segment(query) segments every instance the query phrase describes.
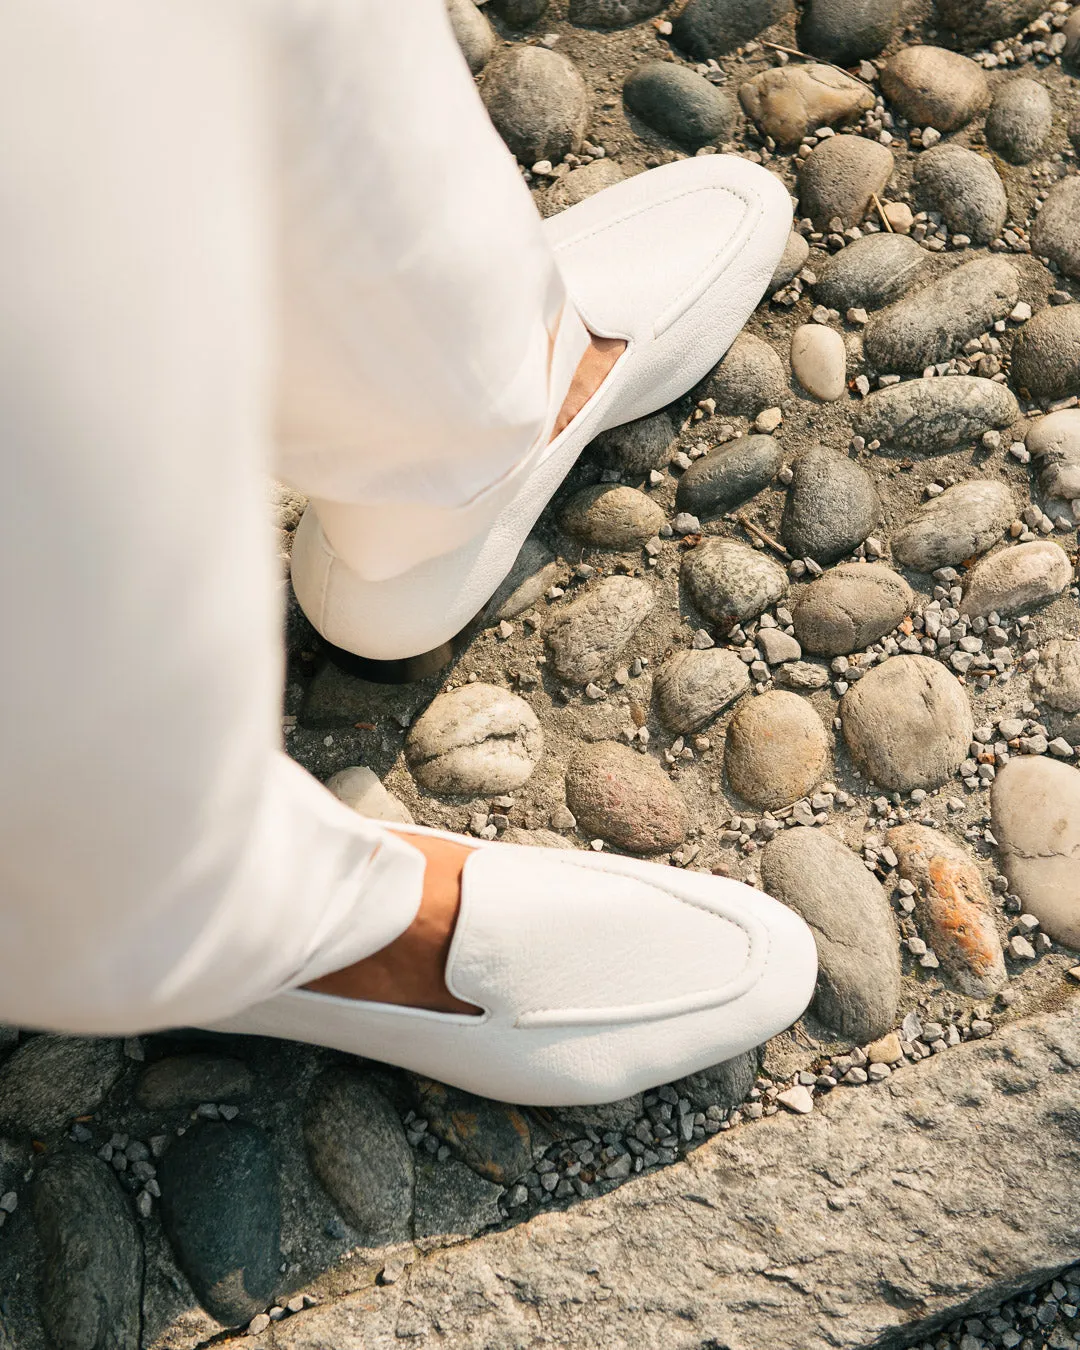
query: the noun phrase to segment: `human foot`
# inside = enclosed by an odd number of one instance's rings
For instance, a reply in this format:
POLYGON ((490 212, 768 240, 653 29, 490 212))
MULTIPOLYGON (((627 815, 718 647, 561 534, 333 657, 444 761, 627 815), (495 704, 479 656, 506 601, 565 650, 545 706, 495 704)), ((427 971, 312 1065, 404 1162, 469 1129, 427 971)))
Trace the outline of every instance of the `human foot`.
POLYGON ((397 939, 371 956, 303 986, 315 992, 360 1000, 421 1008, 437 1012, 480 1014, 482 1010, 455 997, 447 988, 445 976, 447 961, 461 900, 461 876, 466 859, 473 850, 446 838, 392 832, 423 854, 426 862, 421 903, 413 923, 397 939))
POLYGON ((553 440, 563 432, 580 412, 603 382, 626 347, 626 342, 620 339, 605 338, 590 334, 590 341, 575 370, 571 383, 557 417, 550 440, 553 440))

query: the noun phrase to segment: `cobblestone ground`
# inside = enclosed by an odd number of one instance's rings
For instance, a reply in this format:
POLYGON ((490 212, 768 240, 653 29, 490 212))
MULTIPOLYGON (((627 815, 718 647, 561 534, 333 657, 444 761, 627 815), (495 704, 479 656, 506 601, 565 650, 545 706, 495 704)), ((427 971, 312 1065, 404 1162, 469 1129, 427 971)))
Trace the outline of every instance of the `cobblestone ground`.
MULTIPOLYGON (((614 181, 691 153, 735 152, 777 173, 798 204, 788 253, 744 334, 705 382, 669 409, 597 440, 568 478, 471 640, 447 670, 411 686, 369 685, 324 662, 318 639, 285 591, 288 662, 282 729, 290 754, 361 811, 540 847, 624 850, 761 884, 803 914, 818 936, 823 979, 806 1019, 756 1053, 623 1103, 586 1111, 516 1111, 387 1069, 298 1046, 181 1032, 118 1043, 0 1032, 0 1348, 196 1346, 231 1325, 254 1333, 395 1270, 386 1244, 450 1242, 615 1188, 718 1135, 784 1111, 809 1115, 825 1093, 883 1090, 891 1077, 1027 1014, 1064 1006, 1080 977, 1080 641, 1076 556, 1080 500, 1080 9, 1012 0, 852 0, 845 4, 692 0, 681 11, 644 0, 454 0, 450 11, 484 97, 544 215, 554 213, 614 181)), ((925 1342, 925 1347, 1064 1347, 1078 1343, 1076 1271, 925 1342)), ((271 497, 284 556, 305 503, 278 487, 271 497)))

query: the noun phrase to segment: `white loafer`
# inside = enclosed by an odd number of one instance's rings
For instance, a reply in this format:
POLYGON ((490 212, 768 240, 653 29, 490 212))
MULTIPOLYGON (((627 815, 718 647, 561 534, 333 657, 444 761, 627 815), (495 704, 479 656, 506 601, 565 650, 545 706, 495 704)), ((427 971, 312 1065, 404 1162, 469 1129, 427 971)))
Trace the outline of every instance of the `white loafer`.
POLYGON ((364 581, 333 552, 313 511, 307 511, 294 536, 291 577, 299 603, 319 633, 335 647, 373 661, 400 661, 446 644, 478 614, 507 574, 533 525, 583 450, 600 432, 658 410, 693 387, 722 357, 762 297, 789 237, 793 203, 779 179, 741 158, 716 155, 673 163, 618 183, 545 222, 573 303, 584 324, 596 335, 624 339, 628 345, 604 383, 568 428, 548 445, 539 447, 509 475, 514 494, 491 525, 460 547, 382 581, 364 581))
MULTIPOLYGON (((209 1028, 309 1042, 390 1063, 486 1097, 524 1104, 554 1106, 593 1104, 618 1099, 732 1058, 787 1028, 801 1015, 813 995, 817 965, 813 935, 796 913, 743 883, 602 853, 558 851, 495 843, 476 845, 463 870, 461 907, 446 969, 446 984, 457 997, 483 1009, 482 1015, 446 1014, 297 990, 287 991, 209 1028)), ((458 838, 415 825, 402 832, 458 838)))

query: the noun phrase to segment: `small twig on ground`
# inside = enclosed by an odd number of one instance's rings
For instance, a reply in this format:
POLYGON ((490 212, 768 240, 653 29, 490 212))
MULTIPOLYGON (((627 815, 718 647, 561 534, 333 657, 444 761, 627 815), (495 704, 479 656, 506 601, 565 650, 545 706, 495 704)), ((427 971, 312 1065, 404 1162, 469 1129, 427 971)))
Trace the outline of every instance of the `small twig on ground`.
POLYGON ((895 231, 885 212, 881 202, 876 194, 871 194, 871 199, 880 217, 886 231, 891 233, 895 231))
POLYGON ((873 87, 858 76, 852 74, 847 70, 833 63, 821 60, 806 53, 761 38, 760 42, 762 46, 821 65, 827 66, 856 81, 872 92, 874 92, 873 87))
POLYGON ((791 561, 793 556, 777 540, 755 525, 745 516, 745 515, 741 514, 737 516, 738 523, 749 533, 757 538, 786 560, 791 561))

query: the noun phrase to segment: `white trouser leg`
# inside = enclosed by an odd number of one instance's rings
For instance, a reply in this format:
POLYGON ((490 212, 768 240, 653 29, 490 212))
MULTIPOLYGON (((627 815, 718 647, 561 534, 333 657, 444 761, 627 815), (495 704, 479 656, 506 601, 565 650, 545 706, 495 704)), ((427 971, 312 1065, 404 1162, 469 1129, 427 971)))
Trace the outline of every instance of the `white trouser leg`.
MULTIPOLYGON (((8 0, 0 12, 0 397, 7 509, 0 537, 0 748, 0 1022, 109 1035, 215 1018, 370 953, 403 929, 419 903, 420 854, 345 808, 277 750, 281 670, 278 601, 264 496, 273 396, 275 152, 267 37, 224 0, 8 0)), ((352 169, 331 144, 325 150, 343 177, 352 169)))
POLYGON ((450 30, 443 0, 367 3, 350 0, 296 0, 285 7, 287 60, 282 73, 283 141, 283 338, 280 418, 281 476, 311 497, 325 536, 342 563, 369 581, 396 575, 483 532, 509 497, 499 487, 516 464, 545 445, 588 336, 571 305, 518 168, 489 121, 450 30))

